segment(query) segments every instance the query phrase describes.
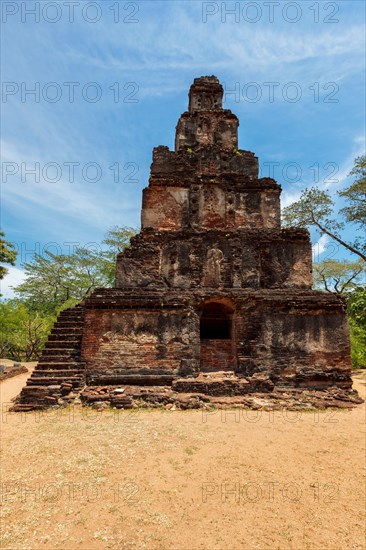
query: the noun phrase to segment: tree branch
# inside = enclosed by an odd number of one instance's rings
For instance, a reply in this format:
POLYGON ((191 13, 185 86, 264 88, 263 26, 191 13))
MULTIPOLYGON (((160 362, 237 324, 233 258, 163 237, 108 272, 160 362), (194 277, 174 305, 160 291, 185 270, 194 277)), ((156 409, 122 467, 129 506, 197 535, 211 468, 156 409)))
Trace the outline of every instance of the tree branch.
POLYGON ((358 250, 341 239, 336 235, 332 233, 329 231, 318 222, 314 217, 313 213, 311 213, 311 218, 314 225, 318 227, 321 231, 329 236, 347 249, 360 257, 366 262, 366 255, 362 253, 358 250))

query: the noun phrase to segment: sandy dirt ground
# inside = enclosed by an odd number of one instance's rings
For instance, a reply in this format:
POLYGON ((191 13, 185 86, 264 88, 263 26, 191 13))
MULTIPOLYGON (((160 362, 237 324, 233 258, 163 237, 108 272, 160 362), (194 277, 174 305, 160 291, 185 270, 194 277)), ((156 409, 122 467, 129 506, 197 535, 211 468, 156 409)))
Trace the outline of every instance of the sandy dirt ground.
MULTIPOLYGON (((222 411, 96 411, 75 406, 60 411, 24 414, 7 412, 10 399, 19 392, 30 373, 1 382, 2 414, 1 463, 2 549, 73 549, 240 550, 264 549, 281 550, 360 550, 365 548, 365 405, 360 405, 351 410, 304 412, 230 410, 222 411)), ((366 383, 365 374, 355 375, 355 386, 364 398, 366 383)))

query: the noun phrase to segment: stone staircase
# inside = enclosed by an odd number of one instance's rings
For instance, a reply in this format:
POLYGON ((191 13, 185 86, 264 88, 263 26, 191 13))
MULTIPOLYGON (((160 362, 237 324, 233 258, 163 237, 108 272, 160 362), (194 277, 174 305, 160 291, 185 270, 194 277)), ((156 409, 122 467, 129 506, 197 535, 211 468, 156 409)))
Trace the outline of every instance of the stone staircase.
POLYGON ((37 366, 16 400, 15 404, 12 408, 13 411, 23 411, 47 408, 58 404, 61 398, 67 399, 70 394, 83 388, 85 384, 85 365, 80 360, 84 315, 84 308, 79 305, 75 307, 67 309, 61 312, 52 330, 37 366))

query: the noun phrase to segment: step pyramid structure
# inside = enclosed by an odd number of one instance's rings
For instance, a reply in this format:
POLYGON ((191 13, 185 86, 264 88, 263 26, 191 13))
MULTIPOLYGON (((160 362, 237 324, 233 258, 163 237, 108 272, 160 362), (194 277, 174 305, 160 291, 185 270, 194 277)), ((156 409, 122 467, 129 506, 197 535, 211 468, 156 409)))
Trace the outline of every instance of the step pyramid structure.
POLYGON ((281 229, 280 210, 280 186, 272 178, 258 178, 258 159, 253 153, 238 148, 238 117, 222 106, 223 88, 215 76, 196 78, 189 92, 189 109, 180 118, 176 128, 175 151, 161 145, 154 149, 149 184, 143 191, 141 232, 131 240, 131 246, 117 257, 115 288, 97 290, 79 306, 62 312, 50 336, 40 362, 16 402, 13 410, 28 410, 67 403, 78 394, 85 403, 104 404, 127 408, 142 404, 195 407, 210 402, 251 404, 254 396, 270 399, 304 403, 317 396, 317 403, 326 404, 353 399, 348 328, 344 301, 335 295, 312 290, 312 249, 308 231, 304 229, 281 229))

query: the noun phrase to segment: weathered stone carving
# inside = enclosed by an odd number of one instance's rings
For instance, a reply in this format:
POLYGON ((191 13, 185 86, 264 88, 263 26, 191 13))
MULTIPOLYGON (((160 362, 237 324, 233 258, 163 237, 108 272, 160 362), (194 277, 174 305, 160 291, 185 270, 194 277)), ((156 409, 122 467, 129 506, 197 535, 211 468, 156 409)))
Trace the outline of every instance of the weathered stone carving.
POLYGON ((224 258, 224 254, 220 249, 216 248, 210 248, 207 253, 207 258, 205 266, 205 271, 203 279, 203 285, 207 287, 219 287, 221 284, 221 263, 224 258))

